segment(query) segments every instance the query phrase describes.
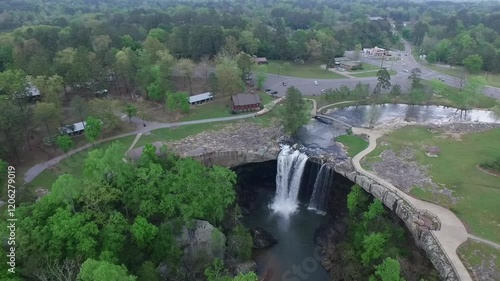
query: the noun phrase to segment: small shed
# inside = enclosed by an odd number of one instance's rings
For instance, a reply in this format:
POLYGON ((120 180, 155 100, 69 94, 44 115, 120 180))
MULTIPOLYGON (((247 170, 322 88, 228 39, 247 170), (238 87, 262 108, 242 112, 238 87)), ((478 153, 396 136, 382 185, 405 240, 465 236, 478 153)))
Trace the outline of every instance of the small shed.
POLYGON ((233 111, 249 111, 260 110, 261 108, 261 102, 260 98, 258 94, 239 94, 231 97, 232 101, 232 107, 233 111))
POLYGON ((78 122, 71 125, 67 125, 59 128, 59 131, 61 135, 65 135, 74 136, 83 134, 85 129, 86 123, 85 121, 81 122, 78 122))
POLYGON ((201 94, 195 95, 189 97, 189 103, 192 105, 199 104, 212 100, 214 95, 210 92, 206 92, 201 94))
POLYGON ((264 64, 268 64, 268 62, 266 58, 264 57, 258 57, 254 59, 256 64, 260 65, 264 64))
POLYGON ((440 148, 435 146, 430 146, 432 147, 427 147, 426 152, 427 156, 432 157, 438 157, 438 156, 440 152, 440 148))

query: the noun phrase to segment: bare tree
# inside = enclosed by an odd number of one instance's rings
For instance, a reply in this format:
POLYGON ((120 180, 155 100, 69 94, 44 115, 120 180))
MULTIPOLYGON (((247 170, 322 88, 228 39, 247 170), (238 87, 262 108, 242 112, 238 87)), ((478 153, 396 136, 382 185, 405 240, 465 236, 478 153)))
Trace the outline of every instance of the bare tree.
POLYGON ((77 277, 81 263, 78 259, 66 259, 61 263, 57 260, 47 258, 43 268, 39 268, 35 271, 35 275, 39 280, 44 281, 73 281, 77 279, 77 277))
POLYGON ((457 73, 458 83, 460 93, 464 88, 468 79, 468 76, 466 72, 464 71, 460 71, 457 73))
POLYGON ((201 77, 204 81, 204 90, 206 91, 209 79, 209 76, 211 72, 212 67, 212 63, 209 57, 207 56, 203 56, 197 66, 197 67, 201 73, 201 77))

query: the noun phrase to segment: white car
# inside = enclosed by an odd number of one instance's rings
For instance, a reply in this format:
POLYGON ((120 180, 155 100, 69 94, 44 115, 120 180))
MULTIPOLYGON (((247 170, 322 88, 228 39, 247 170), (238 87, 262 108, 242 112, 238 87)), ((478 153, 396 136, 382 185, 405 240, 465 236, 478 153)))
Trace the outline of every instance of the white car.
POLYGON ((409 72, 408 69, 403 69, 403 71, 408 73, 409 72))
POLYGON ((314 83, 314 85, 318 85, 318 81, 315 80, 314 83))

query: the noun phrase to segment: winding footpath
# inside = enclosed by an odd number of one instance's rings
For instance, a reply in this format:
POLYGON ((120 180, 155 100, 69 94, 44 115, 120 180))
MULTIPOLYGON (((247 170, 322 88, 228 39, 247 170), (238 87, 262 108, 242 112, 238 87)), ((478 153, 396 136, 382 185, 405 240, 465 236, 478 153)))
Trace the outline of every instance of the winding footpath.
MULTIPOLYGON (((172 128, 180 126, 216 122, 232 121, 242 119, 256 117, 256 112, 251 114, 239 115, 227 117, 216 118, 170 123, 144 122, 147 126, 143 126, 143 121, 138 118, 133 118, 132 120, 134 124, 136 124, 137 129, 133 131, 99 140, 94 144, 98 144, 128 136, 143 134, 157 129, 166 128, 172 128)), ((77 148, 69 152, 42 163, 36 165, 30 168, 25 174, 24 179, 25 183, 29 183, 36 177, 46 169, 50 168, 57 164, 62 160, 85 149, 89 148, 93 145, 89 143, 83 146, 77 148)), ((133 140, 136 142, 140 136, 133 140)))
POLYGON ((401 191, 390 183, 376 175, 362 168, 360 164, 360 160, 376 148, 377 144, 377 139, 383 135, 379 132, 376 132, 368 129, 352 127, 354 134, 358 135, 365 134, 369 136, 369 146, 352 158, 352 162, 355 169, 360 173, 378 182, 396 193, 405 199, 418 209, 426 210, 432 213, 438 217, 441 223, 441 230, 431 231, 441 245, 443 250, 447 255, 450 261, 454 267, 461 281, 472 281, 472 278, 456 252, 458 247, 468 239, 469 235, 465 227, 456 215, 446 208, 414 198, 401 191))

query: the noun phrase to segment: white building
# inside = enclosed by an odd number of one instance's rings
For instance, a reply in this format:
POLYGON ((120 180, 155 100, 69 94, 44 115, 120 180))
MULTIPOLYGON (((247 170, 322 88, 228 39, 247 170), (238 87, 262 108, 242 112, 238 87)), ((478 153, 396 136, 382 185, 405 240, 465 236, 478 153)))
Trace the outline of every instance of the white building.
POLYGON ((194 95, 189 97, 189 103, 192 105, 199 104, 212 100, 214 96, 213 93, 209 92, 208 92, 196 95, 194 95))
POLYGON ((65 135, 74 136, 83 134, 86 124, 86 122, 84 121, 82 122, 78 122, 71 125, 68 125, 64 127, 60 127, 59 130, 59 131, 61 135, 65 135))

